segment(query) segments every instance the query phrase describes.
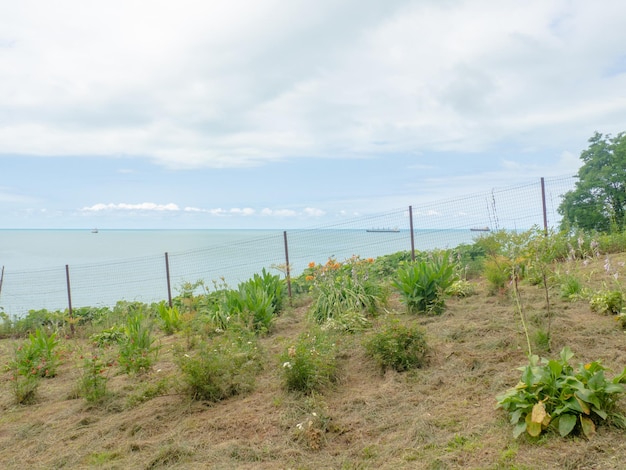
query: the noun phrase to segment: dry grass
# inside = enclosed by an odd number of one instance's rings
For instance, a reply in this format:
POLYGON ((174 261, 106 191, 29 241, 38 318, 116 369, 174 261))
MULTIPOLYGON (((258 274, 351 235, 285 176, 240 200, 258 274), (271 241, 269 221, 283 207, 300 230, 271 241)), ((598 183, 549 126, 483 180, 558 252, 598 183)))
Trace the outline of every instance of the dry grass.
MULTIPOLYGON (((341 380, 334 388, 310 398, 286 392, 281 388, 279 355, 307 325, 305 319, 307 304, 289 310, 279 318, 272 333, 261 340, 268 361, 252 393, 213 404, 191 401, 178 391, 179 373, 173 361, 172 345, 185 342, 183 336, 162 337, 159 361, 151 372, 142 376, 113 375, 110 381, 112 397, 100 406, 89 405, 75 394, 81 351, 89 348, 84 338, 63 340, 64 360, 57 377, 43 380, 36 403, 28 406, 13 405, 7 372, 2 375, 0 406, 0 467, 10 469, 98 468, 109 469, 206 468, 277 469, 402 469, 538 469, 619 469, 626 463, 626 442, 623 431, 602 425, 592 441, 579 437, 561 438, 551 433, 535 440, 523 436, 514 441, 511 427, 503 411, 495 409, 495 396, 519 381, 518 367, 526 363, 525 339, 513 303, 507 294, 491 296, 478 279, 478 294, 466 299, 449 299, 447 311, 439 317, 406 316, 401 305, 393 298, 389 310, 402 321, 420 323, 431 348, 428 367, 402 374, 390 371, 382 375, 363 350, 363 335, 344 336, 340 343, 341 380)), ((564 302, 555 291, 551 297, 554 316, 552 354, 568 344, 575 353, 575 363, 599 359, 616 374, 626 365, 626 336, 611 317, 592 313, 587 301, 564 302)), ((522 299, 532 328, 545 319, 545 298, 540 288, 523 284, 522 299)), ((585 284, 599 290, 603 283, 615 282, 603 272, 601 259, 583 268, 585 284)), ((8 362, 15 340, 0 340, 0 361, 8 362)), ((614 267, 625 256, 612 256, 614 267)))

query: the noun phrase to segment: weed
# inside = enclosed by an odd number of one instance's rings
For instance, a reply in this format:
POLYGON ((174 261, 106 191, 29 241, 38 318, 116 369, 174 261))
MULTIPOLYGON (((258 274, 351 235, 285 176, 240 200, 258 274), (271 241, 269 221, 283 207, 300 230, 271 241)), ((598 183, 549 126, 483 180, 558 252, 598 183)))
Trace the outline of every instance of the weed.
POLYGON ((368 355, 374 359, 383 371, 389 368, 399 371, 405 371, 414 368, 422 367, 425 363, 427 351, 428 350, 426 341, 422 332, 417 326, 405 326, 394 320, 387 323, 382 329, 371 336, 365 343, 365 348, 368 355))
POLYGON ((195 353, 187 353, 179 348, 175 351, 176 362, 183 374, 183 379, 186 385, 186 391, 194 400, 205 400, 215 402, 236 395, 248 392, 253 389, 256 375, 261 367, 261 360, 255 337, 244 332, 225 331, 222 335, 214 337, 207 343, 203 343, 195 353))
POLYGON ((476 290, 474 284, 466 280, 462 279, 457 279, 459 280, 454 281, 448 289, 447 294, 454 297, 464 298, 475 294, 476 290))
POLYGON ((163 301, 157 305, 157 310, 159 318, 163 332, 167 335, 171 335, 182 328, 182 319, 179 308, 175 306, 170 307, 163 301))
POLYGON ((119 349, 119 364, 126 373, 133 373, 144 372, 150 369, 156 359, 158 348, 154 345, 155 339, 152 333, 152 325, 142 312, 129 315, 125 327, 125 337, 121 343, 119 349))
POLYGON ((59 342, 54 332, 47 334, 43 329, 39 328, 33 333, 29 334, 29 339, 17 348, 10 368, 16 370, 21 376, 36 375, 40 377, 54 377, 60 360, 58 352, 56 348, 59 342))
POLYGON ((583 291, 583 285, 579 278, 571 274, 567 274, 559 279, 560 283, 560 295, 562 299, 571 301, 581 298, 583 291))
POLYGON ((94 403, 102 401, 108 394, 107 388, 108 382, 108 372, 113 364, 113 362, 104 358, 102 351, 95 350, 92 354, 86 355, 83 359, 82 370, 82 374, 80 378, 78 387, 80 396, 84 397, 87 402, 94 403))
POLYGON ((615 315, 619 314, 624 306, 624 299, 621 291, 603 291, 591 296, 590 303, 591 310, 597 313, 608 315, 615 315))
POLYGON ((283 379, 286 389, 290 391, 299 391, 305 393, 310 393, 323 389, 336 381, 337 373, 336 346, 331 335, 327 332, 320 329, 315 329, 312 331, 303 333, 298 338, 295 344, 289 347, 281 356, 283 379))
POLYGON ((126 337, 124 327, 119 325, 114 325, 109 328, 103 330, 99 333, 95 333, 90 336, 90 340, 94 343, 95 346, 102 347, 115 344, 121 344, 126 337))

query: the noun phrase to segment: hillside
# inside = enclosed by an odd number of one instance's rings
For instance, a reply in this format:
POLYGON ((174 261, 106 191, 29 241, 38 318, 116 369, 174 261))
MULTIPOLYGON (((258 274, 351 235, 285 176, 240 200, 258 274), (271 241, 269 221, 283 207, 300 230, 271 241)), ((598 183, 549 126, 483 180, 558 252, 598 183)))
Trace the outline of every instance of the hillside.
MULTIPOLYGON (((0 467, 8 469, 98 468, 107 469, 207 468, 222 469, 460 469, 621 469, 626 461, 626 441, 624 431, 611 426, 599 426, 591 439, 548 432, 535 439, 524 434, 515 440, 506 412, 496 408, 495 397, 520 381, 519 367, 527 364, 525 337, 509 290, 490 295, 486 279, 475 277, 476 295, 446 299, 446 310, 439 316, 407 315, 396 294, 391 295, 385 312, 374 318, 370 330, 338 337, 339 381, 332 386, 308 396, 284 390, 280 357, 308 326, 306 312, 312 300, 302 294, 279 315, 270 332, 259 340, 264 363, 252 391, 214 403, 195 401, 181 391, 181 375, 174 359, 174 345, 187 346, 184 332, 168 336, 159 333, 160 351, 156 365, 146 374, 123 374, 115 366, 108 372, 110 396, 103 403, 91 404, 76 395, 76 385, 81 373, 81 356, 90 352, 89 328, 78 328, 76 336, 61 339, 62 363, 55 377, 42 379, 35 404, 14 405, 9 371, 2 374, 0 406, 0 467), (394 315, 401 323, 421 325, 429 346, 428 363, 422 368, 400 373, 389 369, 384 374, 366 353, 362 342, 386 317, 394 315)), ((549 293, 553 318, 551 352, 537 348, 536 354, 553 358, 567 344, 575 354, 572 364, 601 360, 611 378, 626 367, 626 335, 612 316, 591 312, 588 300, 562 300, 556 287, 549 293)), ((603 257, 574 266, 588 289, 597 290, 626 278, 626 254, 611 255, 612 275, 605 273, 603 257)), ((521 283, 521 301, 532 331, 545 315, 545 293, 540 287, 521 283)), ((0 339, 0 364, 8 363, 21 339, 0 339)), ((574 267, 563 265, 554 268, 563 272, 574 267)), ((626 400, 622 399, 619 407, 626 411, 626 400)))

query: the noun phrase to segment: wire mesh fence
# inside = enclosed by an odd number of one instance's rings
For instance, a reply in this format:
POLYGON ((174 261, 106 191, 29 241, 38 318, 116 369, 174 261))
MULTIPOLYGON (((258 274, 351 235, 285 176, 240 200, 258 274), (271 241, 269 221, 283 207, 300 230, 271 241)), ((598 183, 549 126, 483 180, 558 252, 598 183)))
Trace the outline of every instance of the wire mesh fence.
POLYGON ((341 260, 357 255, 363 258, 376 257, 400 251, 451 248, 463 243, 470 243, 480 234, 495 230, 523 230, 536 226, 556 226, 559 221, 557 210, 563 195, 575 185, 575 177, 561 177, 536 181, 525 185, 498 189, 445 201, 438 201, 351 219, 310 229, 283 231, 252 231, 248 237, 239 233, 237 237, 224 236, 221 241, 201 248, 92 264, 74 264, 45 269, 3 270, 0 280, 0 311, 19 317, 31 310, 59 310, 87 306, 112 306, 119 300, 138 301, 148 303, 164 300, 185 283, 200 281, 211 287, 213 281, 233 286, 266 269, 278 269, 285 266, 288 258, 291 275, 296 276, 311 262, 322 263, 331 257, 341 260))

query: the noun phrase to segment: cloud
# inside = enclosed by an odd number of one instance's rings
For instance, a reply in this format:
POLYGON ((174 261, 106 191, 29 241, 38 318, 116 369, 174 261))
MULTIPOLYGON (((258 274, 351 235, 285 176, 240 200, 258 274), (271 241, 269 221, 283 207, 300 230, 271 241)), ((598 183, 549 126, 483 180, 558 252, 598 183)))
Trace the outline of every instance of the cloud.
POLYGON ((435 152, 482 152, 506 141, 536 148, 571 145, 572 139, 590 135, 589 126, 614 134, 626 119, 626 101, 622 96, 626 29, 621 26, 626 7, 620 0, 608 0, 599 8, 584 0, 544 2, 490 1, 358 1, 326 2, 234 0, 230 2, 152 2, 148 12, 142 2, 114 0, 89 6, 78 0, 49 3, 9 2, 0 20, 2 58, 5 72, 0 79, 0 146, 7 155, 145 156, 169 168, 248 168, 291 157, 356 158, 435 152))
POLYGON ((303 209, 303 213, 307 216, 314 217, 321 217, 325 215, 326 213, 325 211, 320 209, 307 207, 308 208, 303 209))
POLYGON ((140 204, 120 203, 117 204, 111 203, 106 204, 102 203, 98 203, 88 207, 84 207, 80 210, 84 212, 122 211, 138 211, 167 212, 175 212, 180 211, 179 206, 173 203, 163 204, 145 202, 140 204))
POLYGON ((293 217, 297 215, 297 212, 293 210, 289 209, 273 209, 265 208, 261 210, 261 215, 266 216, 289 217, 293 217))

